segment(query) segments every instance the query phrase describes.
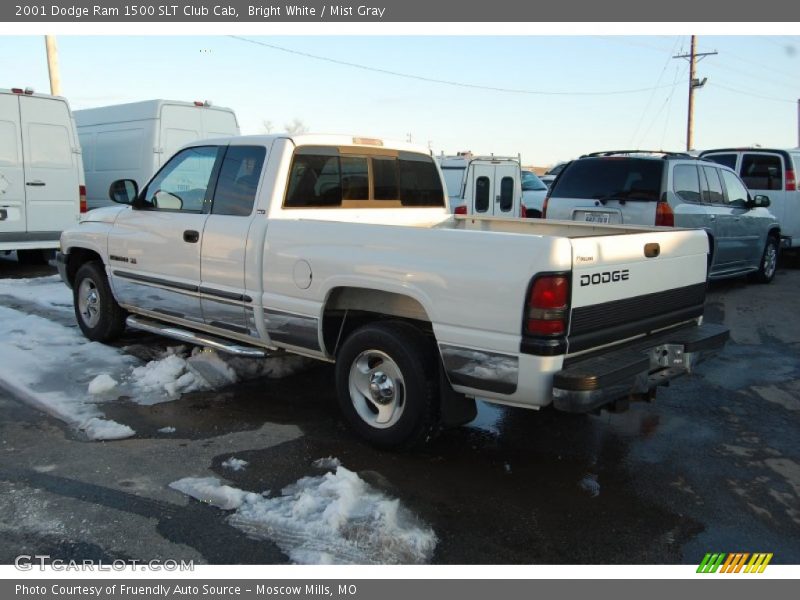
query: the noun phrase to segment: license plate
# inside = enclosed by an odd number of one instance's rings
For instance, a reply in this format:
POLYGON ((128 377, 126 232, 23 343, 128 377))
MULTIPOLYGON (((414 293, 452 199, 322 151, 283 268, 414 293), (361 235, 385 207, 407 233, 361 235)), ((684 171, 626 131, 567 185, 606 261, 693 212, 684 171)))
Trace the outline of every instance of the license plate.
POLYGON ((585 215, 585 222, 597 223, 606 224, 610 223, 610 219, 611 217, 610 213, 587 212, 585 215))

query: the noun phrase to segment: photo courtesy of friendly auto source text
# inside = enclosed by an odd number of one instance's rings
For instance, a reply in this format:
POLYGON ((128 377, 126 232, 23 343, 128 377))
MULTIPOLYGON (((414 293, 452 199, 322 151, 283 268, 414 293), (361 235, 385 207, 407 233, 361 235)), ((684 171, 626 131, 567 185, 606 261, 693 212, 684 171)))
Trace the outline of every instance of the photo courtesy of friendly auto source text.
POLYGON ((733 3, 724 15, 679 1, 670 7, 572 7, 460 3, 300 4, 56 2, 0 7, 0 582, 15 597, 221 597, 479 594, 558 583, 582 594, 601 577, 661 579, 664 595, 711 580, 731 594, 796 578, 800 551, 800 325, 794 301, 800 280, 800 39, 789 22, 777 24, 733 3))

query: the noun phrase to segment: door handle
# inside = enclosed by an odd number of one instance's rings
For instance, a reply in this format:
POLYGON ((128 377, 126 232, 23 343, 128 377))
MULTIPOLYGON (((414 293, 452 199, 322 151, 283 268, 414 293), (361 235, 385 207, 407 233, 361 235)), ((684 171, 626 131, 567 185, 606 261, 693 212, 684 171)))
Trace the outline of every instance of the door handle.
POLYGON ((183 232, 183 240, 188 243, 197 243, 199 240, 199 232, 194 230, 187 230, 183 232))
POLYGON ((8 215, 7 210, 3 208, 4 209, 0 209, 0 221, 6 220, 8 215))
POLYGON ((36 187, 40 186, 44 186, 47 184, 43 181, 39 180, 35 180, 27 182, 26 181, 26 186, 36 186, 36 187))
POLYGON ((716 218, 717 217, 713 214, 709 215, 708 216, 709 220, 714 221, 716 218))

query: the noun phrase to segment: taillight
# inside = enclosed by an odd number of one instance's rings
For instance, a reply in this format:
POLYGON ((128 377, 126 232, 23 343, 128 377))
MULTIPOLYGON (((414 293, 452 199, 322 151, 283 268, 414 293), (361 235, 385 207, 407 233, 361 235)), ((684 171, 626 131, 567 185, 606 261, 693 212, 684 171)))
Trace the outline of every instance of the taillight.
POLYGON ((525 206, 521 203, 520 205, 519 216, 521 218, 527 218, 527 210, 525 206))
POLYGON ((86 189, 85 185, 80 185, 79 188, 80 213, 85 213, 87 211, 86 189))
POLYGON ((544 275, 536 278, 531 288, 527 303, 527 312, 525 322, 525 333, 538 336, 558 336, 566 334, 569 296, 569 278, 565 275, 544 275))
POLYGON ((467 213, 467 209, 466 205, 460 205, 455 208, 454 213, 454 214, 461 215, 466 215, 467 213))
POLYGON ((657 226, 665 226, 674 227, 674 214, 668 203, 664 201, 657 202, 655 224, 657 226))
POLYGON ((546 218, 546 213, 547 211, 550 194, 548 193, 545 197, 544 202, 543 200, 542 215, 541 219, 542 218, 546 218))
POLYGON ((793 170, 787 168, 786 173, 785 191, 796 191, 797 187, 796 188, 796 183, 795 174, 793 170))

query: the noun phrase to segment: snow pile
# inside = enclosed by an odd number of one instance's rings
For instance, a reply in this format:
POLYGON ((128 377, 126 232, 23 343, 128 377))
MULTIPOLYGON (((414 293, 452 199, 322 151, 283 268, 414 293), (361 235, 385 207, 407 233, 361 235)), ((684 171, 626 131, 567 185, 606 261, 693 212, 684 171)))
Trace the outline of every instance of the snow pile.
POLYGON ((92 395, 99 395, 104 394, 113 390, 117 387, 118 383, 113 377, 106 373, 103 373, 94 378, 89 384, 88 389, 88 393, 92 395))
POLYGON ((240 508, 246 500, 253 502, 261 496, 222 484, 219 479, 212 477, 204 478, 186 478, 170 483, 169 487, 186 494, 202 502, 208 503, 225 510, 230 510, 240 508))
POLYGON ((46 277, 23 279, 6 279, 0 280, 0 295, 9 296, 24 302, 28 302, 66 312, 72 312, 73 301, 72 296, 72 291, 61 281, 58 275, 46 277))
POLYGON ((279 355, 262 359, 257 359, 237 357, 226 357, 225 361, 234 371, 240 380, 254 379, 259 377, 276 378, 288 377, 309 367, 314 361, 305 357, 294 355, 279 355))
POLYGON ((235 471, 240 471, 244 470, 249 463, 247 461, 233 457, 231 457, 222 463, 222 467, 235 471))
POLYGON ((143 366, 134 368, 131 374, 131 379, 134 386, 145 393, 154 393, 166 395, 167 399, 173 399, 184 393, 206 389, 210 389, 208 383, 201 377, 188 369, 186 359, 177 354, 169 354, 163 358, 149 362, 143 366))
POLYGON ((171 426, 167 426, 156 430, 160 433, 168 434, 176 432, 176 428, 171 426))
POLYGON ((598 481, 598 477, 596 474, 588 473, 578 482, 579 487, 591 497, 597 497, 600 493, 600 485, 598 481))
POLYGON ((117 440, 127 438, 135 435, 135 431, 127 425, 124 425, 112 420, 108 420, 96 417, 92 417, 85 422, 79 427, 84 432, 90 440, 117 440))
POLYGON ((280 496, 267 498, 223 485, 216 478, 182 479, 169 486, 195 498, 235 512, 229 518, 229 522, 252 536, 273 541, 296 563, 307 564, 422 564, 430 561, 437 543, 436 534, 396 499, 391 499, 365 482, 354 472, 340 466, 335 470, 316 477, 305 477, 283 489, 280 496))
POLYGON ((312 462, 312 466, 321 469, 334 470, 341 465, 341 461, 337 458, 329 456, 330 457, 322 458, 318 459, 312 462))

